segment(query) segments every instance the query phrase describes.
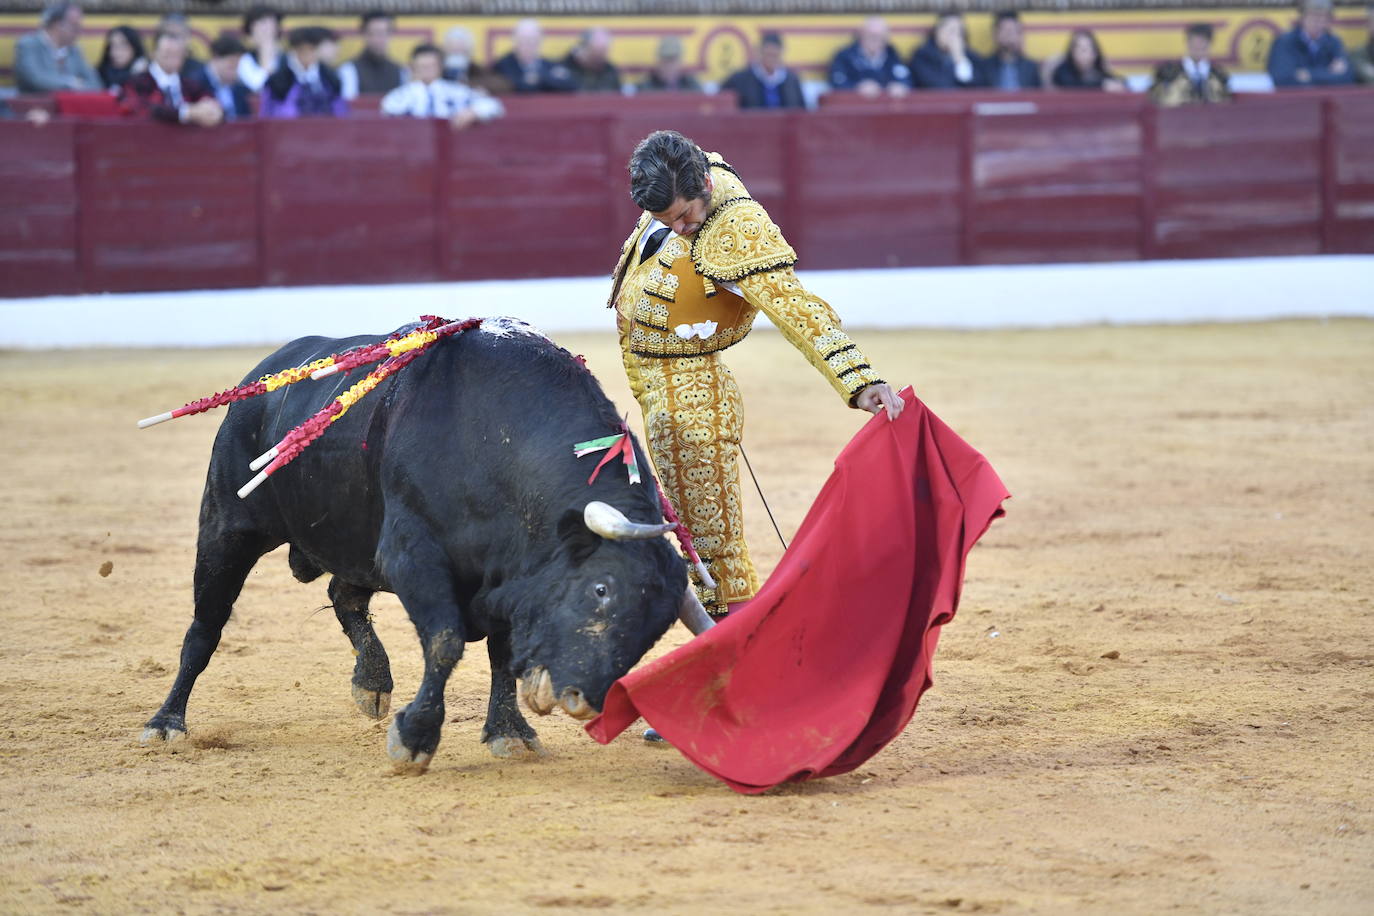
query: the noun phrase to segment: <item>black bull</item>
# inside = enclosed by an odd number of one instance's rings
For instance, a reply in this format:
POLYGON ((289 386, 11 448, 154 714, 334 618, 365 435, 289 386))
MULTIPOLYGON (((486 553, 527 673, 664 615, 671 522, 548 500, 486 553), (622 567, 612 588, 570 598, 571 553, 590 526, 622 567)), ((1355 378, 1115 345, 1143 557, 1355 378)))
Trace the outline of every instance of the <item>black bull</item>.
MULTIPOLYGON (((295 578, 307 582, 329 572, 329 597, 357 656, 352 682, 354 698, 367 715, 384 717, 393 687, 388 658, 368 618, 368 601, 377 590, 396 593, 416 628, 423 649, 424 675, 413 702, 394 716, 387 750, 400 767, 423 771, 441 739, 445 683, 468 642, 486 638, 491 670, 489 710, 481 738, 497 756, 541 752, 535 733, 517 707, 515 678, 522 678, 525 703, 542 715, 558 705, 581 719, 595 714, 613 681, 627 672, 670 627, 686 589, 685 564, 661 535, 661 509, 643 450, 634 443, 644 482, 632 486, 620 462, 607 466, 590 487, 586 479, 600 456, 574 459, 572 444, 616 433, 622 421, 594 378, 569 353, 515 323, 489 320, 481 328, 441 341, 354 406, 296 459, 243 500, 235 492, 250 477, 249 462, 363 376, 362 372, 289 386, 231 406, 215 440, 202 502, 194 579, 194 619, 184 638, 178 674, 166 702, 146 725, 145 743, 184 738, 186 703, 195 680, 209 662, 247 575, 262 555, 285 543, 295 578), (618 540, 590 531, 583 510, 592 500, 620 510, 618 540)), ((261 362, 248 380, 379 339, 309 337, 292 342, 261 362)))

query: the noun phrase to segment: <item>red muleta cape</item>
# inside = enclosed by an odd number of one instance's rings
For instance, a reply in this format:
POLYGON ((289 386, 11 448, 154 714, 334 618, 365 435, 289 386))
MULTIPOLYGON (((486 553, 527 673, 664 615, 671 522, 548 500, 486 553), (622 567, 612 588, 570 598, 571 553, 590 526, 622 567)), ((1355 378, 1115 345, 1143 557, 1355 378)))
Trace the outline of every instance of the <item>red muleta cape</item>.
POLYGON ((905 389, 906 409, 895 423, 876 415, 850 441, 782 560, 756 597, 740 611, 684 646, 615 682, 600 715, 585 726, 594 739, 605 745, 642 716, 693 763, 741 793, 760 793, 780 783, 841 774, 855 769, 900 734, 913 715, 920 696, 931 684, 931 664, 941 626, 953 618, 960 596, 966 555, 996 517, 1009 494, 988 462, 905 389))

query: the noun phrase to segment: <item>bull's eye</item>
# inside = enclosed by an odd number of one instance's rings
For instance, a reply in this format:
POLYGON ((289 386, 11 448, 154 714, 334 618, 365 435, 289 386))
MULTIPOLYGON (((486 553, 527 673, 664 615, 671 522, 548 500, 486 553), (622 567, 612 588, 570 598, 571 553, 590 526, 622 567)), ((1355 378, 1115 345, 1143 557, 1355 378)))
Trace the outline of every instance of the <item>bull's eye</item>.
POLYGON ((594 593, 599 598, 603 598, 607 596, 609 590, 605 584, 597 583, 594 587, 594 593))

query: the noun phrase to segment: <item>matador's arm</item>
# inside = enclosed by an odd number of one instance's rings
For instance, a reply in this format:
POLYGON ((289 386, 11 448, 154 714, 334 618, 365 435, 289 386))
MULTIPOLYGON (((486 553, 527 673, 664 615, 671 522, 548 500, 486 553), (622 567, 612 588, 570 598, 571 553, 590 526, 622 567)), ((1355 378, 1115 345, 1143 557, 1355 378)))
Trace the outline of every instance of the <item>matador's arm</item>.
POLYGON ((697 271, 714 281, 737 284, 746 301, 763 312, 853 407, 857 395, 866 387, 883 381, 854 342, 841 328, 841 322, 829 304, 803 287, 793 269, 797 256, 761 205, 747 197, 723 204, 706 219, 693 244, 692 255, 697 271))
POLYGON ((748 302, 764 312, 783 334, 853 407, 856 396, 866 387, 884 381, 852 339, 842 330, 839 318, 826 301, 807 290, 797 277, 791 266, 743 277, 738 284, 748 302))

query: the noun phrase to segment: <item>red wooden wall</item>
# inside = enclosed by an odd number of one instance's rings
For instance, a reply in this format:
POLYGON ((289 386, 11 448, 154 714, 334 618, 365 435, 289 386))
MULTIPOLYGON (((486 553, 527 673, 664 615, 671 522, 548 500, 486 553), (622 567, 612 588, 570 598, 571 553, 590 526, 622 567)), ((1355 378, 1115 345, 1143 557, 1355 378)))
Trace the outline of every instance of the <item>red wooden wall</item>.
POLYGON ((1139 98, 946 94, 877 101, 834 99, 814 113, 750 113, 699 101, 659 109, 642 104, 559 109, 560 99, 520 107, 502 121, 457 134, 441 123, 359 116, 345 121, 234 123, 209 131, 128 122, 0 122, 0 295, 606 274, 636 214, 626 192, 625 162, 635 142, 653 129, 672 126, 729 158, 811 268, 1088 261, 1374 251, 1374 91, 1249 96, 1230 106, 1158 110, 1139 98))

